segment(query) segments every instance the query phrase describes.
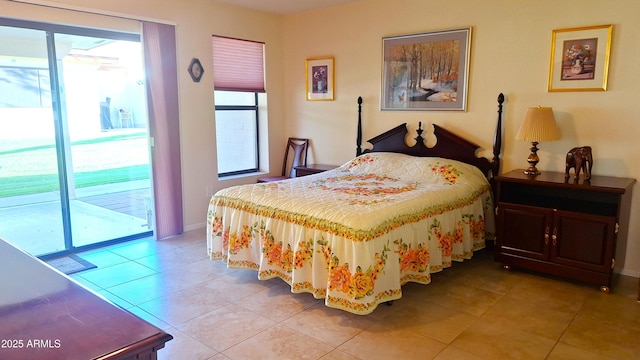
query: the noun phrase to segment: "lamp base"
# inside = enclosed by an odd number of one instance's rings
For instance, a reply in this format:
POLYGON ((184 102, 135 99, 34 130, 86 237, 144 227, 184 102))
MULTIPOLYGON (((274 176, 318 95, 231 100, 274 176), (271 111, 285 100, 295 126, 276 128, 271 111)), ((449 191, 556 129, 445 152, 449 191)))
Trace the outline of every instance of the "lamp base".
POLYGON ((529 164, 529 168, 524 171, 524 175, 525 174, 529 176, 533 176, 541 174, 536 167, 536 166, 539 161, 539 157, 537 155, 538 148, 537 147, 538 142, 533 141, 535 142, 532 142, 532 146, 530 149, 531 153, 528 157, 527 160, 529 164))

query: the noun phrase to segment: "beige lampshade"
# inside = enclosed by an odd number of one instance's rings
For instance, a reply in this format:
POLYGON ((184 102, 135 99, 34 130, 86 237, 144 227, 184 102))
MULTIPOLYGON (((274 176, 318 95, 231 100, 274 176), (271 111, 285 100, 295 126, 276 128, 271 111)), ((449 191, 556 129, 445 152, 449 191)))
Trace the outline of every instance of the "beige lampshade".
POLYGON ((526 141, 536 142, 551 141, 560 139, 560 133, 555 121, 555 118, 551 107, 539 107, 530 107, 527 111, 524 119, 516 135, 516 139, 526 141))

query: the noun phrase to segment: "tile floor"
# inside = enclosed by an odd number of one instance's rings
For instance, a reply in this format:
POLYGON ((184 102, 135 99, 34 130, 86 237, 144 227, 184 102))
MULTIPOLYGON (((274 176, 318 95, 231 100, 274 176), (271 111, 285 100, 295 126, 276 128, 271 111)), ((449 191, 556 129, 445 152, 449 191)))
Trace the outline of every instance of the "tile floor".
POLYGON ((640 303, 636 302, 638 279, 620 276, 612 294, 601 294, 595 286, 574 283, 515 270, 508 272, 492 259, 492 253, 486 249, 479 252, 470 260, 434 275, 431 285, 408 284, 403 289, 403 297, 390 306, 381 305, 370 315, 360 316, 328 308, 309 294, 291 294, 287 285, 281 280, 257 281, 255 271, 227 269, 224 263, 207 259, 204 230, 197 230, 163 241, 145 239, 79 254, 99 267, 71 276, 116 303, 175 336, 159 354, 160 359, 413 359, 640 359, 640 303))

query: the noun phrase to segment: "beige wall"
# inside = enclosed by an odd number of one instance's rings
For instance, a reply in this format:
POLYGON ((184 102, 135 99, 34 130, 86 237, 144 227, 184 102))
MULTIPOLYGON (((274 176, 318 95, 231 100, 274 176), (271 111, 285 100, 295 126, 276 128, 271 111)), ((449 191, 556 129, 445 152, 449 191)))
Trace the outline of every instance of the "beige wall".
MULTIPOLYGON (((502 92, 506 95, 504 126, 504 171, 526 166, 529 144, 513 139, 527 107, 540 105, 553 107, 563 136, 560 141, 540 143, 541 171, 563 171, 565 150, 577 145, 594 146, 594 174, 640 178, 640 146, 636 140, 640 127, 637 123, 640 101, 635 85, 640 77, 640 69, 636 64, 640 54, 637 39, 640 28, 635 18, 640 11, 640 2, 633 0, 537 0, 454 0, 447 2, 420 0, 365 0, 342 6, 294 15, 280 16, 239 9, 209 0, 173 1, 165 0, 109 1, 51 0, 46 3, 61 3, 105 12, 159 20, 177 24, 178 66, 184 71, 179 74, 185 222, 188 229, 204 225, 207 202, 206 187, 211 185, 216 190, 231 184, 255 181, 251 178, 219 182, 216 177, 212 83, 207 65, 211 63, 210 34, 218 34, 267 42, 266 47, 270 157, 277 173, 285 136, 303 136, 313 139, 309 162, 343 164, 355 154, 356 98, 362 95, 365 139, 406 121, 414 129, 419 120, 428 125, 436 123, 462 134, 487 149, 482 155, 489 155, 495 125, 497 93, 502 92), (383 112, 379 111, 382 37, 457 28, 473 27, 467 112, 383 112), (546 92, 552 29, 614 24, 608 92, 546 92), (309 102, 305 100, 304 59, 318 56, 335 56, 336 101, 309 102), (191 82, 185 69, 192 57, 199 57, 205 68, 205 78, 199 83, 191 82)), ((51 21, 78 22, 82 16, 67 14, 57 21, 52 10, 0 0, 0 15, 51 21)), ((624 274, 640 276, 640 224, 630 226, 624 274)), ((640 202, 635 201, 632 207, 632 222, 640 215, 640 202)), ((640 196, 636 185, 634 200, 640 196)))
MULTIPOLYGON (((436 123, 466 136, 490 152, 495 126, 498 92, 506 95, 504 126, 504 154, 503 171, 526 167, 530 144, 513 139, 528 106, 552 106, 563 136, 561 140, 539 144, 542 171, 564 171, 564 153, 576 145, 591 145, 594 149, 594 174, 640 178, 640 122, 640 98, 637 83, 640 78, 638 35, 640 26, 636 18, 640 11, 640 2, 636 0, 597 1, 593 0, 502 0, 483 1, 471 0, 439 1, 413 0, 365 0, 348 5, 285 17, 285 92, 288 96, 285 105, 287 134, 310 137, 313 143, 311 162, 342 164, 355 154, 356 100, 359 95, 364 99, 363 115, 365 140, 404 121, 414 129, 420 120, 428 125, 436 123), (379 108, 382 64, 382 37, 458 28, 473 27, 467 112, 381 112, 379 108), (548 93, 547 84, 552 29, 614 24, 608 91, 604 92, 582 92, 548 93), (306 57, 334 56, 336 75, 335 102, 305 102, 304 64, 306 57)), ((640 201, 633 202, 624 274, 640 276, 640 223, 634 221, 640 214, 640 201)), ((640 189, 636 184, 634 200, 640 198, 640 189)))

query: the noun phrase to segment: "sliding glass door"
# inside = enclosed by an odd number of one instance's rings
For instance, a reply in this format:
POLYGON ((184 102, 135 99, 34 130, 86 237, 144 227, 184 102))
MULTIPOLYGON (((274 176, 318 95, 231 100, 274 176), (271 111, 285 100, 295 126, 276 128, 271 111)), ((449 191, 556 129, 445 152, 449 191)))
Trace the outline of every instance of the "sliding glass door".
POLYGON ((102 243, 151 235, 153 228, 153 206, 150 175, 149 143, 141 49, 138 35, 54 26, 0 19, 0 237, 35 255, 69 251, 102 243))
POLYGON ((40 30, 0 27, 1 38, 0 49, 0 134, 0 237, 11 242, 32 253, 38 254, 65 250, 65 244, 60 185, 58 174, 59 166, 56 145, 56 137, 48 61, 47 33, 40 30))

